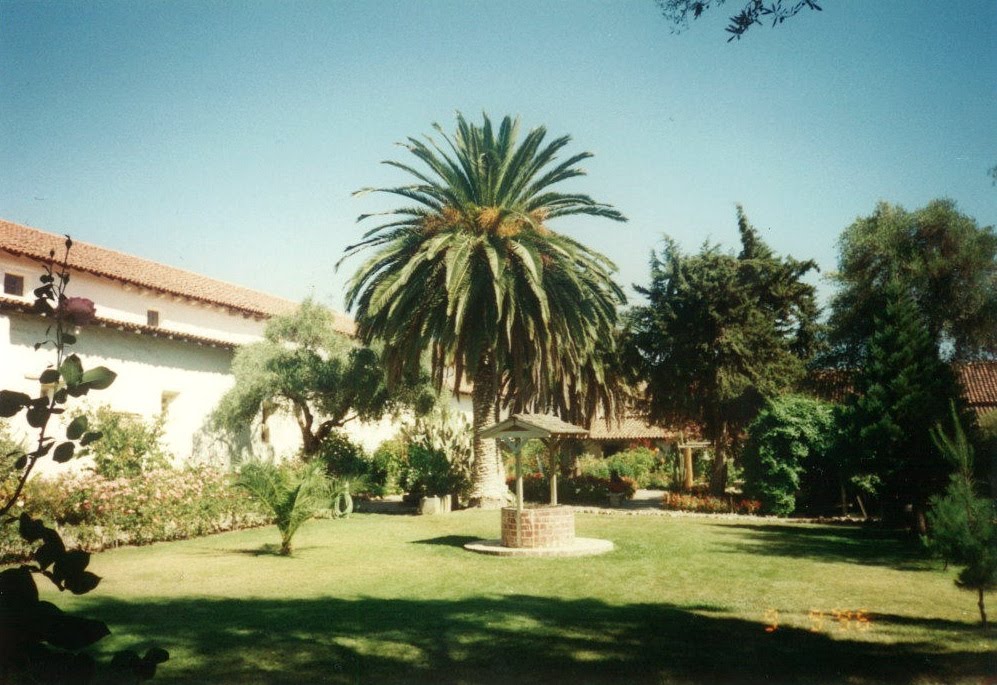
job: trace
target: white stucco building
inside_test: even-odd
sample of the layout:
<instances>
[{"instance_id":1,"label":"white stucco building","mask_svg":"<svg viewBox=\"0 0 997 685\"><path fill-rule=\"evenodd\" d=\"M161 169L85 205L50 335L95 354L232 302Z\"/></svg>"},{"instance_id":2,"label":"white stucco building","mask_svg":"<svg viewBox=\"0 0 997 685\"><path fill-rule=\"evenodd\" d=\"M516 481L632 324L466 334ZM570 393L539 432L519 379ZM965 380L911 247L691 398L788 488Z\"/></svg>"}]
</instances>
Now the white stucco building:
<instances>
[{"instance_id":1,"label":"white stucco building","mask_svg":"<svg viewBox=\"0 0 997 685\"><path fill-rule=\"evenodd\" d=\"M105 364L119 375L111 387L83 399L149 419L166 410L165 443L177 461L225 461L224 447L205 436L204 422L233 381L229 370L236 347L260 340L268 317L294 310L295 302L73 239L70 257L71 280L67 295L87 298L95 302L97 321L81 330L72 351L78 354L87 368ZM61 258L66 237L0 220L0 274L4 278L0 297L0 388L38 394L38 376L54 358L50 349L34 350L34 345L45 337L46 320L32 313L33 296L51 249ZM294 452L300 445L300 434L291 421L272 421L265 434L270 447L277 455ZM387 419L375 425L350 425L347 430L370 450L398 428ZM353 321L341 313L335 316L337 330L349 336L354 332ZM247 431L257 445L263 433L257 425Z\"/></svg>"}]
</instances>

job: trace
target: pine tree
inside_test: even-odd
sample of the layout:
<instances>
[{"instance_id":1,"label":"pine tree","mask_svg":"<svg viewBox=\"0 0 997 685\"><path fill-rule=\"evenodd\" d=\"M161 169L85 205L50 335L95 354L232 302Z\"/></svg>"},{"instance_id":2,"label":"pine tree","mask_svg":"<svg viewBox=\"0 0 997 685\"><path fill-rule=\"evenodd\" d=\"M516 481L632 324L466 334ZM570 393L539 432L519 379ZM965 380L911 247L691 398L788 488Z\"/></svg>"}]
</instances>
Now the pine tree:
<instances>
[{"instance_id":1,"label":"pine tree","mask_svg":"<svg viewBox=\"0 0 997 685\"><path fill-rule=\"evenodd\" d=\"M869 340L866 361L856 379L855 395L849 413L853 451L856 456L855 471L875 474L880 484L878 493L885 517L896 518L906 505L913 505L923 528L921 517L929 497L944 487L946 469L944 461L933 446L929 433L929 429L945 417L947 405L957 397L956 381L949 367L940 360L935 342L910 295L897 280L892 280L884 289L885 307L874 319L874 331Z\"/></svg>"},{"instance_id":2,"label":"pine tree","mask_svg":"<svg viewBox=\"0 0 997 685\"><path fill-rule=\"evenodd\" d=\"M932 432L932 437L939 450L955 467L944 495L936 495L930 499L931 508L927 516L930 534L926 541L928 548L937 555L962 567L955 581L959 588L977 592L979 609L984 630L989 628L985 605L985 592L997 589L997 512L992 501L978 496L973 474L973 449L966 437L953 405L951 409L954 433L951 437L944 433L940 424Z\"/></svg>"}]
</instances>

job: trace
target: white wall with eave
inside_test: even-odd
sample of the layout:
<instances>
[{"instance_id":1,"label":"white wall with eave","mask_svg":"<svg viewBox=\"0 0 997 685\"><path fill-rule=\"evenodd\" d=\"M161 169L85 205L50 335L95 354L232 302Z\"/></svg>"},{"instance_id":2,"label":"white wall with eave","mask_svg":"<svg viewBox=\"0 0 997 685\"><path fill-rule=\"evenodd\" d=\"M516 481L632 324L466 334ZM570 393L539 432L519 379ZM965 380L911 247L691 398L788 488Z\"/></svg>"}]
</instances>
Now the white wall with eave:
<instances>
[{"instance_id":1,"label":"white wall with eave","mask_svg":"<svg viewBox=\"0 0 997 685\"><path fill-rule=\"evenodd\" d=\"M85 297L95 302L97 316L133 324L146 325L149 309L158 312L160 329L239 344L244 344L260 340L266 322L248 314L223 307L147 289L80 271L73 271L67 295L75 297ZM24 277L24 295L21 299L26 303L34 302L32 291L39 285L38 279L44 273L40 263L0 252L0 271Z\"/></svg>"}]
</instances>

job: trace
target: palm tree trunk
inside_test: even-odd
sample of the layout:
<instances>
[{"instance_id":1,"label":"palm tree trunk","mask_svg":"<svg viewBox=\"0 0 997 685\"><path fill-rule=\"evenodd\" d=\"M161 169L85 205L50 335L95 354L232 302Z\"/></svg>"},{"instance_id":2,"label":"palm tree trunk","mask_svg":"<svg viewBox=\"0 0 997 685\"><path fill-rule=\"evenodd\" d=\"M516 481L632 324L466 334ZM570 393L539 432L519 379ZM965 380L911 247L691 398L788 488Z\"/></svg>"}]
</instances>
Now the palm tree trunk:
<instances>
[{"instance_id":1,"label":"palm tree trunk","mask_svg":"<svg viewBox=\"0 0 997 685\"><path fill-rule=\"evenodd\" d=\"M481 439L479 435L480 431L491 424L497 407L497 382L493 359L488 355L479 364L473 380L472 406L474 435L472 444L474 460L470 498L470 506L489 509L500 508L506 504L508 488L505 482L504 466L495 441Z\"/></svg>"}]
</instances>

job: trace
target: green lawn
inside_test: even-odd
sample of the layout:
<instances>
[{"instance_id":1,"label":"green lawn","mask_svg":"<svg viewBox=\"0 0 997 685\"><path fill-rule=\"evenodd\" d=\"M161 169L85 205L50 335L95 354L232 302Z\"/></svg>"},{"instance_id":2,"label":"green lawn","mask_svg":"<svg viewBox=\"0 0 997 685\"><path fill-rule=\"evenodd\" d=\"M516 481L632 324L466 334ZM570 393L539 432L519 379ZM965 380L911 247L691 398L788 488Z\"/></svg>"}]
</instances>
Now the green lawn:
<instances>
[{"instance_id":1,"label":"green lawn","mask_svg":"<svg viewBox=\"0 0 997 685\"><path fill-rule=\"evenodd\" d=\"M311 521L297 534L294 558L282 558L267 552L279 539L273 527L96 555L91 567L105 579L91 596L57 598L61 605L107 621L114 634L101 643L104 651L157 644L169 650L173 659L163 666L155 682L260 683L531 683L851 682L982 683L997 672L996 642L980 633L974 595L956 590L948 573L890 534L852 528L685 518L578 515L578 535L613 539L618 549L604 556L580 559L505 559L468 554L459 545L474 538L498 536L498 512L470 511L438 517L356 515L345 521ZM832 620L833 611L866 611L870 622Z\"/></svg>"}]
</instances>

